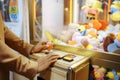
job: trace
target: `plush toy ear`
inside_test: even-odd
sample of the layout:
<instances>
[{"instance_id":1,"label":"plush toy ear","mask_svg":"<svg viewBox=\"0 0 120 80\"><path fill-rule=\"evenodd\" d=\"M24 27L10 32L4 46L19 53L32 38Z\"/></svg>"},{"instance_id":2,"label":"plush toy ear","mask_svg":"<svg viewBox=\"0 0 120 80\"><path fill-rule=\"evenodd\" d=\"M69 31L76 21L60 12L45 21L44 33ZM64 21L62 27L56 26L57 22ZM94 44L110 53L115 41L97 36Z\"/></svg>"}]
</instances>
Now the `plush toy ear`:
<instances>
[{"instance_id":1,"label":"plush toy ear","mask_svg":"<svg viewBox=\"0 0 120 80\"><path fill-rule=\"evenodd\" d=\"M108 48L108 45L114 42L113 38L112 38L109 36L108 36L104 38L103 45L104 51L108 51L107 46Z\"/></svg>"},{"instance_id":2,"label":"plush toy ear","mask_svg":"<svg viewBox=\"0 0 120 80\"><path fill-rule=\"evenodd\" d=\"M111 12L110 17L112 21L120 21L120 1L119 0L115 0L112 2L111 9L110 7Z\"/></svg>"}]
</instances>

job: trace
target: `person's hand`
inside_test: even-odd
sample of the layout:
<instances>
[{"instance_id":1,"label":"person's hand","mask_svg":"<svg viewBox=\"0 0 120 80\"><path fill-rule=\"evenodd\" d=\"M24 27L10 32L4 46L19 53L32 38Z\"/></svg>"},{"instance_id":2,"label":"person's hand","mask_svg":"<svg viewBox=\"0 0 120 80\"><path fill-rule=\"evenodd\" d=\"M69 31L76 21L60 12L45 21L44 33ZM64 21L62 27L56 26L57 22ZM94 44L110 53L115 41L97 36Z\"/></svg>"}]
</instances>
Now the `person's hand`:
<instances>
[{"instance_id":1,"label":"person's hand","mask_svg":"<svg viewBox=\"0 0 120 80\"><path fill-rule=\"evenodd\" d=\"M47 56L39 58L37 61L38 63L38 72L37 70L38 73L42 71L47 69L48 68L52 65L53 65L54 61L55 63L59 57L57 54L51 53L47 55Z\"/></svg>"},{"instance_id":2,"label":"person's hand","mask_svg":"<svg viewBox=\"0 0 120 80\"><path fill-rule=\"evenodd\" d=\"M32 53L38 53L44 50L48 50L52 49L52 44L49 43L51 42L40 42L36 44L33 48L31 52Z\"/></svg>"}]
</instances>

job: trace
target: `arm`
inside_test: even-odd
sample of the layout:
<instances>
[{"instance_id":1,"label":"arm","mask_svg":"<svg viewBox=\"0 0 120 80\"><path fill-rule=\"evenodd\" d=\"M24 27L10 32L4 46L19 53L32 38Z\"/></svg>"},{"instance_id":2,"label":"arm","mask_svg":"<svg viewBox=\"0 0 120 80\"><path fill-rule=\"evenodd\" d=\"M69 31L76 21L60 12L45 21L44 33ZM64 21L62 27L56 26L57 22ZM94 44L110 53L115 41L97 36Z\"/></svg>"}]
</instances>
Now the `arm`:
<instances>
[{"instance_id":1,"label":"arm","mask_svg":"<svg viewBox=\"0 0 120 80\"><path fill-rule=\"evenodd\" d=\"M56 61L58 60L56 59L60 56L53 54L49 55L45 57L38 59L37 62L32 61L25 57L19 54L16 54L15 51L12 50L11 48L12 48L22 53L26 56L28 56L30 54L31 50L33 47L33 45L31 45L25 42L16 36L10 31L9 31L7 27L4 27L4 31L2 28L3 32L5 31L6 32L2 34L5 35L5 39L6 43L3 42L5 41L0 40L0 67L3 67L7 69L25 76L31 79L37 74L35 73L38 73L43 70L44 70L50 66L48 65L50 65ZM34 48L36 49L35 46ZM6 44L7 42L7 46ZM39 51L38 49L37 51ZM38 64L39 62L39 66Z\"/></svg>"},{"instance_id":2,"label":"arm","mask_svg":"<svg viewBox=\"0 0 120 80\"><path fill-rule=\"evenodd\" d=\"M48 49L49 48L47 42L39 42L38 44L34 45L28 43L18 37L13 33L6 27L5 28L5 41L8 46L15 50L19 52L25 56L27 57L32 53L36 53L37 51L37 53L42 51L43 50Z\"/></svg>"},{"instance_id":3,"label":"arm","mask_svg":"<svg viewBox=\"0 0 120 80\"><path fill-rule=\"evenodd\" d=\"M8 46L15 50L28 57L31 52L31 50L33 47L34 46L26 42L18 37L13 33L6 27L5 28L5 41Z\"/></svg>"},{"instance_id":4,"label":"arm","mask_svg":"<svg viewBox=\"0 0 120 80\"><path fill-rule=\"evenodd\" d=\"M14 54L16 53L3 42L0 40L0 66L5 67L7 69L15 72L23 75L29 78L32 78L36 75L38 67L38 63L36 62L34 62L19 54Z\"/></svg>"},{"instance_id":5,"label":"arm","mask_svg":"<svg viewBox=\"0 0 120 80\"><path fill-rule=\"evenodd\" d=\"M57 60L59 57L58 55L51 53L52 54L48 54L48 56L42 57L41 58L37 60L37 62L32 61L25 57L19 54L15 54L13 50L7 46L4 42L0 40L0 66L12 71L20 74L23 75L28 78L33 79L36 74L46 69L52 64L57 61Z\"/></svg>"}]
</instances>

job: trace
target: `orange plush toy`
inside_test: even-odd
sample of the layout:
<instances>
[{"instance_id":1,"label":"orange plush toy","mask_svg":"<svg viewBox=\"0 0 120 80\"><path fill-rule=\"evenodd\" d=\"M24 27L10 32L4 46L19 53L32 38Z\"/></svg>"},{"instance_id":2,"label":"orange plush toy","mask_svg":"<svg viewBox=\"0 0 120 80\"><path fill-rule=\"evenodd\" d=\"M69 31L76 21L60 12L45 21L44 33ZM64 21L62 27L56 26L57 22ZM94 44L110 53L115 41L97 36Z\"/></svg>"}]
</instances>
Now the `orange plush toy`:
<instances>
[{"instance_id":1,"label":"orange plush toy","mask_svg":"<svg viewBox=\"0 0 120 80\"><path fill-rule=\"evenodd\" d=\"M97 20L91 20L88 24L87 26L86 24L86 29L87 31L86 36L89 36L97 38L97 32L101 27L101 23Z\"/></svg>"},{"instance_id":2,"label":"orange plush toy","mask_svg":"<svg viewBox=\"0 0 120 80\"><path fill-rule=\"evenodd\" d=\"M89 24L89 28L93 28L97 30L97 31L102 27L101 23L97 20L92 20L87 24Z\"/></svg>"},{"instance_id":3,"label":"orange plush toy","mask_svg":"<svg viewBox=\"0 0 120 80\"><path fill-rule=\"evenodd\" d=\"M87 23L89 24L85 26L87 30L88 29L92 27L96 29L97 31L100 30L105 30L107 28L108 24L108 23L103 20L91 20L91 21Z\"/></svg>"},{"instance_id":4,"label":"orange plush toy","mask_svg":"<svg viewBox=\"0 0 120 80\"><path fill-rule=\"evenodd\" d=\"M99 20L99 21L101 24L101 26L99 30L106 30L106 29L108 25L108 23L103 20Z\"/></svg>"}]
</instances>

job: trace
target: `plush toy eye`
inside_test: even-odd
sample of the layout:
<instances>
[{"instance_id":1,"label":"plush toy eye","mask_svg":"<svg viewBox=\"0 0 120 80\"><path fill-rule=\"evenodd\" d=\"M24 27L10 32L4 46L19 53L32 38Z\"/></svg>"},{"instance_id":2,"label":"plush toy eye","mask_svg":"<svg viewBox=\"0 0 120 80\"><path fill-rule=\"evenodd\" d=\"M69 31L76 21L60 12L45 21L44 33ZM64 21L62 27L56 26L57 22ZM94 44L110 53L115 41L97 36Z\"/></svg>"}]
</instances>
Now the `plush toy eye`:
<instances>
[{"instance_id":1,"label":"plush toy eye","mask_svg":"<svg viewBox=\"0 0 120 80\"><path fill-rule=\"evenodd\" d=\"M78 31L81 31L81 29L78 29Z\"/></svg>"},{"instance_id":2,"label":"plush toy eye","mask_svg":"<svg viewBox=\"0 0 120 80\"><path fill-rule=\"evenodd\" d=\"M91 20L95 20L95 17L88 17L87 15L86 19Z\"/></svg>"},{"instance_id":3,"label":"plush toy eye","mask_svg":"<svg viewBox=\"0 0 120 80\"><path fill-rule=\"evenodd\" d=\"M92 20L92 17L88 16L87 15L86 19L91 20Z\"/></svg>"},{"instance_id":4,"label":"plush toy eye","mask_svg":"<svg viewBox=\"0 0 120 80\"><path fill-rule=\"evenodd\" d=\"M86 18L87 19L89 19L88 15Z\"/></svg>"}]
</instances>

